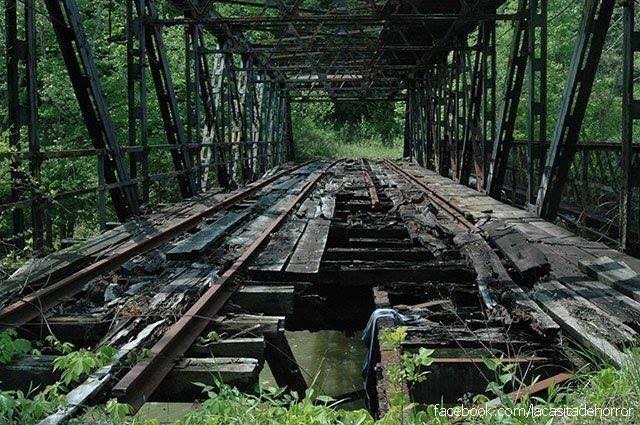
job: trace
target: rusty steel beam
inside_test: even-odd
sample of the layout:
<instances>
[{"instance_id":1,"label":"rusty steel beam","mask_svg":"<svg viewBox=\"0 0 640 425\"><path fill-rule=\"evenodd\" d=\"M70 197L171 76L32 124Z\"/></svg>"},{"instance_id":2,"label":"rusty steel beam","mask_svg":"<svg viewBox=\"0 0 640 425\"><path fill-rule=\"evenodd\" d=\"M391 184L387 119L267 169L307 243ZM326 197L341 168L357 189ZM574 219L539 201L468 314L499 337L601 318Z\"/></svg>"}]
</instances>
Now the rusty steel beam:
<instances>
[{"instance_id":1,"label":"rusty steel beam","mask_svg":"<svg viewBox=\"0 0 640 425\"><path fill-rule=\"evenodd\" d=\"M362 172L371 200L371 204L373 209L377 209L379 205L380 201L378 193L374 182L368 170L365 167ZM367 164L363 164L363 166Z\"/></svg>"},{"instance_id":2,"label":"rusty steel beam","mask_svg":"<svg viewBox=\"0 0 640 425\"><path fill-rule=\"evenodd\" d=\"M396 164L386 158L383 162L389 169L397 174L411 184L417 187L426 194L433 203L456 220L460 224L464 227L470 230L475 228L474 224L467 219L465 211L452 204L445 198L435 191L428 187L428 185L424 183L411 174L404 170Z\"/></svg>"},{"instance_id":3,"label":"rusty steel beam","mask_svg":"<svg viewBox=\"0 0 640 425\"><path fill-rule=\"evenodd\" d=\"M163 244L198 225L205 217L222 209L236 204L264 187L279 178L289 174L293 169L289 169L280 172L271 177L248 186L244 189L235 193L219 203L169 226L158 233L126 244L121 250L94 263L56 282L29 294L0 310L0 329L21 326L43 314L51 308L59 304L64 298L73 296L82 291L85 284L96 277L115 269L125 262L133 257ZM298 169L307 163L292 168Z\"/></svg>"},{"instance_id":4,"label":"rusty steel beam","mask_svg":"<svg viewBox=\"0 0 640 425\"><path fill-rule=\"evenodd\" d=\"M116 385L113 390L120 400L136 408L140 407L146 402L173 367L175 363L197 339L235 290L234 280L244 268L246 263L268 242L272 233L278 230L296 206L306 199L326 172L338 162L336 161L328 166L314 178L310 180L298 196L288 203L284 212L279 215L223 274L192 306L182 317L167 330L163 336L151 349L151 357L135 365Z\"/></svg>"}]
</instances>

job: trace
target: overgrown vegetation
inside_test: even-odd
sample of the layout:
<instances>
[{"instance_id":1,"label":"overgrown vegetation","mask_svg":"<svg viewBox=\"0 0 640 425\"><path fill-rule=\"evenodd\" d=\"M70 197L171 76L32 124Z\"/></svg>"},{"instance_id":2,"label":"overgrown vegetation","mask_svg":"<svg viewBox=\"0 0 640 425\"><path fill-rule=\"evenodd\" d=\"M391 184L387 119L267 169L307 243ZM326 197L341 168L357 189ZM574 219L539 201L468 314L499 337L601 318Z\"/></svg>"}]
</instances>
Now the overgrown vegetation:
<instances>
[{"instance_id":1,"label":"overgrown vegetation","mask_svg":"<svg viewBox=\"0 0 640 425\"><path fill-rule=\"evenodd\" d=\"M372 104L365 108L359 108L351 102L342 104L324 103L306 103L296 104L293 111L294 137L297 157L303 160L321 158L371 158L400 157L402 153L402 138L404 105L397 103L380 103Z\"/></svg>"},{"instance_id":2,"label":"overgrown vegetation","mask_svg":"<svg viewBox=\"0 0 640 425\"><path fill-rule=\"evenodd\" d=\"M570 384L562 387L552 386L543 394L533 397L523 397L516 402L507 396L508 388L523 388L533 383L519 381L513 365L506 364L499 358L484 358L486 367L494 373L495 380L488 383L485 394L477 395L467 406L467 413L451 411L448 417L439 405L424 406L411 402L401 389L403 382L410 384L430 379L426 369L431 363L433 350L422 349L416 353L403 353L400 362L391 368L389 376L395 391L390 395L390 410L383 418L375 419L365 410L346 410L341 408L341 400L336 400L309 389L304 395L290 394L275 388L258 388L256 394L246 394L224 384L208 385L201 384L204 400L192 411L176 422L175 425L299 425L402 425L467 423L492 425L511 424L536 425L567 424L635 424L640 423L640 349L629 350L627 363L619 369L600 362L587 370L580 371ZM65 350L56 361L62 371L72 371L73 379L68 378L44 388L34 388L26 393L19 391L0 391L0 423L11 425L33 425L64 404L64 396L70 387L110 360L114 348L102 347L94 351L68 351L71 346L51 338L46 349ZM160 425L162 418L131 417L132 408L111 398L104 405L89 408L83 416L73 420L73 424ZM0 345L4 358L16 359L22 355L35 352L12 331L5 331L0 334ZM382 335L386 349L399 349L407 329L400 328ZM489 399L500 399L501 406L490 407L485 414L472 416L472 408L483 408ZM600 409L600 414L588 415L589 409Z\"/></svg>"}]
</instances>

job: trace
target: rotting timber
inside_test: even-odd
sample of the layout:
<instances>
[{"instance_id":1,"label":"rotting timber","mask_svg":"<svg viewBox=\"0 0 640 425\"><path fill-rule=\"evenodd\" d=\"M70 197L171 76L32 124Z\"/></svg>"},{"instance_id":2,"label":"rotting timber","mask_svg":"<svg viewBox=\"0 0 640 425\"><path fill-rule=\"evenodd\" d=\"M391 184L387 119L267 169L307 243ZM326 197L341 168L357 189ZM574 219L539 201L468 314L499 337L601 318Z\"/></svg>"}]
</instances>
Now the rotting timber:
<instances>
[{"instance_id":1,"label":"rotting timber","mask_svg":"<svg viewBox=\"0 0 640 425\"><path fill-rule=\"evenodd\" d=\"M93 374L69 393L67 405L43 423L62 423L86 407L116 396L138 408L147 401L192 401L202 396L193 382L209 382L213 375L250 392L266 362L280 386L303 392L309 380L298 367L284 331L334 329L350 332L362 330L373 309L391 307L404 314L419 316L409 327L401 350L412 351L425 346L436 350L429 381L405 388L414 400L425 402L452 401L484 391L490 373L481 358L491 355L516 364L522 379L538 376L550 383L566 378L561 368L578 366L580 359L566 357L561 347L576 342L615 362L622 362L622 348L635 341L640 324L640 306L629 286L640 263L598 244L590 243L552 225L411 164L391 161L344 160L333 163L315 162L274 170L250 187L229 193L213 192L114 229L77 246L30 263L3 284L3 326L19 325L22 335L35 340L49 334L86 348L107 344L119 349L111 363ZM0 369L3 385L26 389L31 382L47 383L58 379L52 369L52 356L45 352L41 357L28 356ZM367 406L381 414L386 410L387 368L397 355L376 344L376 366L366 381ZM91 269L109 253L143 241L151 235L162 236L162 242L146 247L106 269ZM43 292L82 270L95 270L74 292ZM40 293L49 296L36 317L15 315L20 306L38 304ZM625 260L630 265L616 276L606 265ZM177 233L166 230L187 219L193 224ZM216 330L221 340L207 341L198 338ZM380 319L378 329L392 328L396 325ZM145 347L150 349L149 357L134 359ZM605 267L593 257L608 257ZM465 375L464 382L450 379ZM626 281L615 287L616 279Z\"/></svg>"},{"instance_id":2,"label":"rotting timber","mask_svg":"<svg viewBox=\"0 0 640 425\"><path fill-rule=\"evenodd\" d=\"M587 231L626 252L638 252L638 177L634 169L639 149L633 142L633 122L640 117L638 101L634 99L634 55L640 48L633 1L623 1L623 143L579 143L579 136L616 1L586 0L553 137L547 135L547 0L518 0L515 13L501 13L502 0L419 2L412 1L362 2L355 7L339 0L326 9L309 8L300 2L195 1L159 0L127 0L122 6L126 16L128 147L118 137L78 5L74 0L42 0L43 10L32 0L5 0L8 116L1 123L11 149L0 156L10 162L10 197L0 202L0 213L11 221L10 245L21 251L31 236L35 257L0 285L0 325L35 341L51 335L84 349L108 344L118 350L111 362L71 389L65 405L42 424L58 424L114 396L137 408L149 400L190 401L203 397L193 382L210 382L212 375L250 392L266 363L280 386L302 393L309 381L297 363L285 330L361 331L375 309L391 308L413 318L401 350L409 352L424 347L436 349L429 382L403 387L414 400L456 402L483 391L491 375L481 360L490 355L516 365L520 378L543 378L526 393L533 394L569 378L562 370L579 366L582 359L566 355L565 348L576 344L618 365L625 361L624 348L637 343L640 321L640 260L590 241L545 220L560 216L569 223L585 221ZM324 102L405 102L404 161L349 160L295 164L291 103ZM49 19L92 146L84 149L49 151L39 143L37 21ZM52 254L51 205L89 195L95 197L101 234ZM97 185L48 194L39 190L45 162L95 158ZM52 369L53 354L45 349L42 356L26 356L0 368L0 385L12 390L59 379ZM368 408L382 415L388 406L389 370L400 354L373 341L373 367L367 371L365 392ZM592 186L590 172L568 181L578 156L609 179L597 188L607 200L619 205L616 218L579 210L568 191ZM185 28L184 98L178 97L163 31L176 25ZM503 94L496 93L496 22L514 22ZM161 181L173 184L183 200L151 211L150 194ZM163 131L161 144L149 144L149 106L158 106ZM526 141L513 140L522 94L527 93ZM252 8L257 13L222 16L216 9L218 2ZM170 169L151 169L154 154L167 156ZM375 324L380 331L397 326L384 318ZM610 193L617 176L622 190L618 198ZM620 174L606 171L606 164L621 164ZM120 223L106 222L111 211ZM213 331L219 340L201 339Z\"/></svg>"}]
</instances>

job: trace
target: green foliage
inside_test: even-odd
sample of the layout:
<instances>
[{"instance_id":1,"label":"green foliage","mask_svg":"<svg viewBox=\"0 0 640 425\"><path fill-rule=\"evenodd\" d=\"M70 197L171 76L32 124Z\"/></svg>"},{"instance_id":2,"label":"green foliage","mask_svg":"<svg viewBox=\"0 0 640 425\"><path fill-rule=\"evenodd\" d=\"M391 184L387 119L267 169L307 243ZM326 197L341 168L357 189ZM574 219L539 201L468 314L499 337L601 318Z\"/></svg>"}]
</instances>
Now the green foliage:
<instances>
[{"instance_id":1,"label":"green foliage","mask_svg":"<svg viewBox=\"0 0 640 425\"><path fill-rule=\"evenodd\" d=\"M0 365L9 363L17 357L29 353L32 349L31 343L27 339L17 338L17 332L13 329L10 329L0 332Z\"/></svg>"},{"instance_id":2,"label":"green foliage","mask_svg":"<svg viewBox=\"0 0 640 425\"><path fill-rule=\"evenodd\" d=\"M215 331L210 331L205 337L201 337L199 340L200 343L205 344L213 343L218 342L222 339L219 333Z\"/></svg>"},{"instance_id":3,"label":"green foliage","mask_svg":"<svg viewBox=\"0 0 640 425\"><path fill-rule=\"evenodd\" d=\"M97 369L108 364L113 356L117 351L115 348L108 346L103 346L92 352L82 349L78 351L74 351L62 356L58 357L54 360L54 371L61 371L61 381L67 385L78 381L82 378L87 376Z\"/></svg>"},{"instance_id":4,"label":"green foliage","mask_svg":"<svg viewBox=\"0 0 640 425\"><path fill-rule=\"evenodd\" d=\"M126 363L130 365L134 365L143 361L151 357L151 350L148 348L140 348L132 350L127 354Z\"/></svg>"},{"instance_id":5,"label":"green foliage","mask_svg":"<svg viewBox=\"0 0 640 425\"><path fill-rule=\"evenodd\" d=\"M257 396L243 394L236 389L225 385L216 386L203 386L203 390L207 395L207 399L198 410L185 416L182 420L178 421L176 425L230 425L235 424L239 425L250 424L260 425L275 424L297 424L320 425L340 424L349 425L371 425L375 422L365 410L348 411L335 408L335 400L325 397L315 397L311 388L303 398L299 399L295 396L283 394L281 390L271 388L264 390Z\"/></svg>"},{"instance_id":6,"label":"green foliage","mask_svg":"<svg viewBox=\"0 0 640 425\"><path fill-rule=\"evenodd\" d=\"M402 123L404 108L401 104L372 104L378 106L363 106L357 103L337 104L323 103L298 104L294 107L292 116L295 148L297 158L302 160L318 158L365 158L400 157L402 153Z\"/></svg>"},{"instance_id":7,"label":"green foliage","mask_svg":"<svg viewBox=\"0 0 640 425\"><path fill-rule=\"evenodd\" d=\"M74 344L67 342L61 342L58 338L53 335L49 335L44 339L50 346L54 350L59 353L65 355L70 353L75 350Z\"/></svg>"},{"instance_id":8,"label":"green foliage","mask_svg":"<svg viewBox=\"0 0 640 425\"><path fill-rule=\"evenodd\" d=\"M124 403L120 403L115 399L111 399L107 401L105 406L105 410L112 422L118 424L123 422L127 416L131 414L133 410L130 405Z\"/></svg>"},{"instance_id":9,"label":"green foliage","mask_svg":"<svg viewBox=\"0 0 640 425\"><path fill-rule=\"evenodd\" d=\"M380 331L380 338L383 344L383 348L388 349L394 349L399 348L402 343L406 339L408 332L408 328L405 326L399 326L394 329L384 328Z\"/></svg>"}]
</instances>

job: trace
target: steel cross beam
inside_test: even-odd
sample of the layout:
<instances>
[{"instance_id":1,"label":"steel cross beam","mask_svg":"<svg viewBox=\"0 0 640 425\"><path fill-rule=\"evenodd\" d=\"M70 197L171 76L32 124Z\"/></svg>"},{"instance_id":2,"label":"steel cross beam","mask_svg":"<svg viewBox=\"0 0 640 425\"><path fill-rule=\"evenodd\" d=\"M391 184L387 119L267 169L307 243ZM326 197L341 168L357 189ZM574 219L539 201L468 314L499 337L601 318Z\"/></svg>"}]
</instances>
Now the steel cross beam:
<instances>
[{"instance_id":1,"label":"steel cross beam","mask_svg":"<svg viewBox=\"0 0 640 425\"><path fill-rule=\"evenodd\" d=\"M138 200L135 186L131 181L126 167L122 149L116 138L112 120L108 110L98 73L75 0L44 0L78 103L91 138L96 149L106 149L107 155L105 162L105 179L107 184L125 184L110 190L114 208L119 219L123 220L138 213Z\"/></svg>"},{"instance_id":2,"label":"steel cross beam","mask_svg":"<svg viewBox=\"0 0 640 425\"><path fill-rule=\"evenodd\" d=\"M554 219L558 211L562 193L574 156L582 124L606 37L610 24L613 11L615 4L615 0L587 0L580 31L577 40L559 115L547 157L536 201L536 210L538 215L547 219Z\"/></svg>"}]
</instances>

